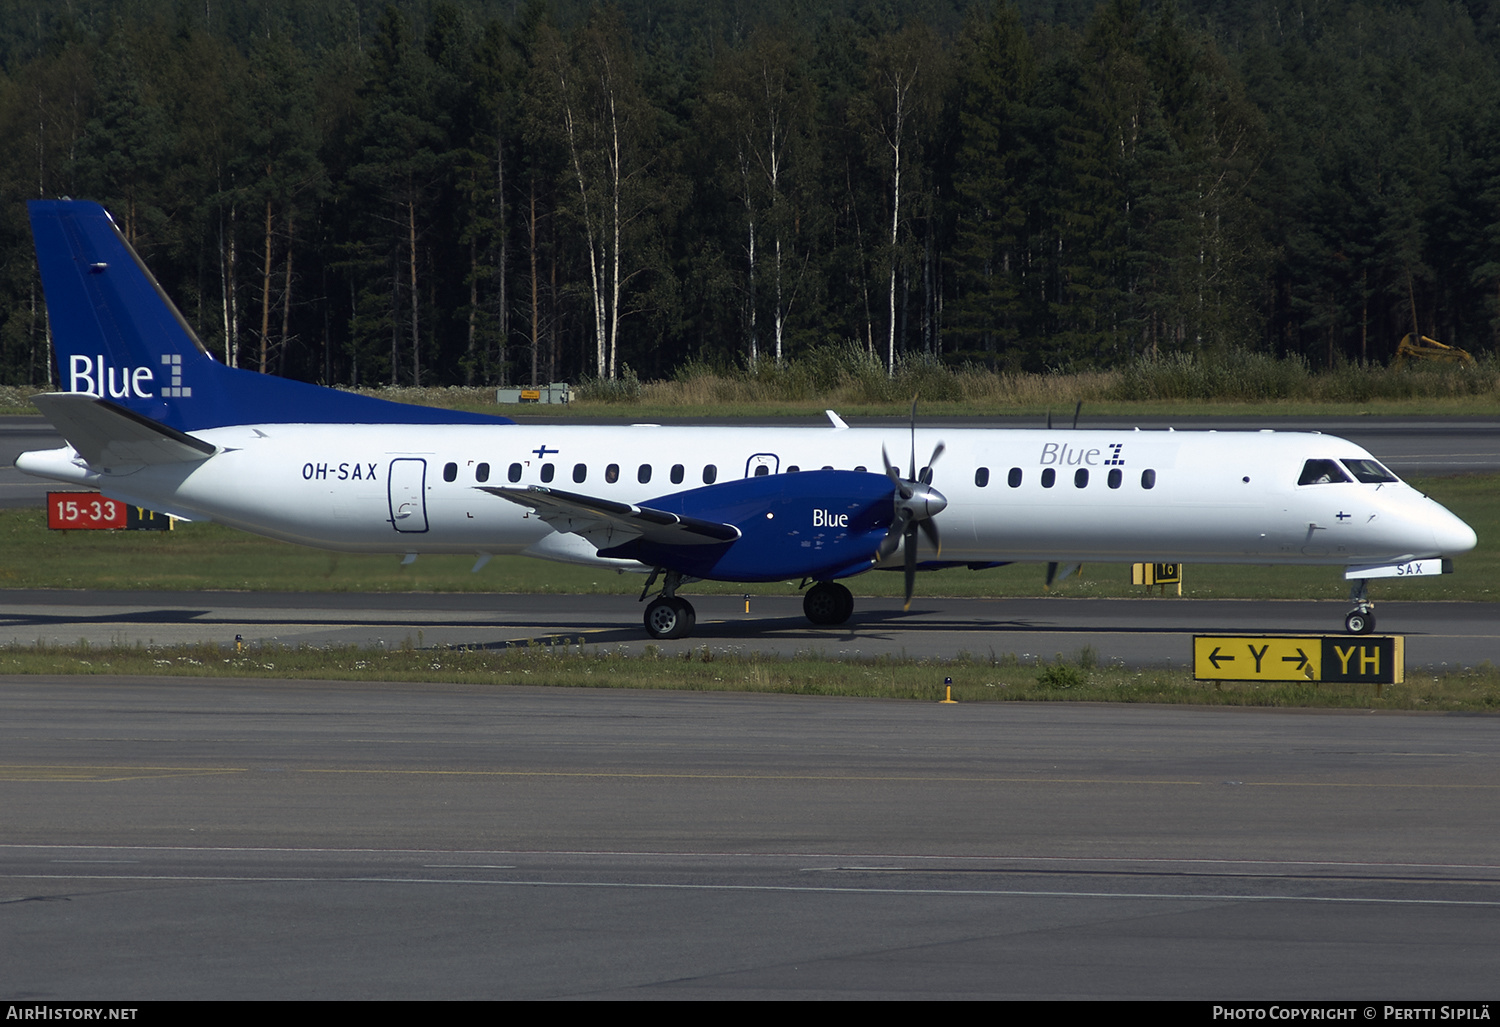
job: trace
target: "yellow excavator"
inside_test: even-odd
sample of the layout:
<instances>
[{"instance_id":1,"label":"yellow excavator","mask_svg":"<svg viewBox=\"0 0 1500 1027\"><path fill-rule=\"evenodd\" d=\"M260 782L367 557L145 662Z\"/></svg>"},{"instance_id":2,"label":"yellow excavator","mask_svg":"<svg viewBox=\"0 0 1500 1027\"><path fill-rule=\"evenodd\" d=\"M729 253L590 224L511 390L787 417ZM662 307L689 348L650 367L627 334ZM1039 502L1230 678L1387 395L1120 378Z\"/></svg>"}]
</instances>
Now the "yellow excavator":
<instances>
[{"instance_id":1,"label":"yellow excavator","mask_svg":"<svg viewBox=\"0 0 1500 1027\"><path fill-rule=\"evenodd\" d=\"M1398 367L1404 367L1413 361L1426 361L1457 364L1471 367L1475 365L1475 360L1468 352L1460 348L1449 346L1431 338L1413 333L1409 333L1400 339L1393 364Z\"/></svg>"}]
</instances>

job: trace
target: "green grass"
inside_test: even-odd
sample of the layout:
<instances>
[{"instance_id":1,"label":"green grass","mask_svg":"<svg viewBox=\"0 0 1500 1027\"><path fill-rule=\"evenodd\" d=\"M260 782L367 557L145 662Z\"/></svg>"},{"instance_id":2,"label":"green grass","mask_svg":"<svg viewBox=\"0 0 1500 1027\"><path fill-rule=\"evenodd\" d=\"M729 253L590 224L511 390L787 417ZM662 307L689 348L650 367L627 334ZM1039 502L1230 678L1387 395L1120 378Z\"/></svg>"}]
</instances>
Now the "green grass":
<instances>
[{"instance_id":1,"label":"green grass","mask_svg":"<svg viewBox=\"0 0 1500 1027\"><path fill-rule=\"evenodd\" d=\"M478 403L457 403L454 408L519 418L544 417L550 421L629 420L646 423L676 423L739 418L748 420L809 419L824 422L824 410L832 408L843 418L908 418L912 396L902 400L878 403L841 401L836 398L752 402L682 403L647 399L628 405L584 401L565 406L504 408ZM1184 418L1215 417L1242 419L1405 416L1427 417L1495 415L1497 404L1493 396L1378 400L1344 403L1308 400L1253 402L1233 400L1083 401L1079 427L1087 427L1090 418ZM1041 428L1049 414L1057 425L1071 424L1075 401L1006 403L957 400L945 401L920 397L919 418L979 418L1010 417L1034 419Z\"/></svg>"},{"instance_id":2,"label":"green grass","mask_svg":"<svg viewBox=\"0 0 1500 1027\"><path fill-rule=\"evenodd\" d=\"M214 524L179 523L173 532L48 532L43 510L2 510L0 518L0 588L25 588L394 592L411 591L594 594L637 594L644 583L643 576L517 557L495 557L478 574L470 573L474 557L424 556L404 567L397 556L333 554L268 540ZM1500 476L1477 475L1413 481L1476 528L1481 545L1456 561L1456 573L1424 580L1379 579L1371 583L1372 597L1382 599L1495 601L1500 577ZM1336 567L1186 566L1183 597L1208 598L1343 598L1347 589ZM917 585L923 595L973 597L1031 596L1043 594L1044 567L1023 564L979 572L956 569L921 574ZM1101 597L1137 596L1145 591L1129 584L1129 566L1093 563L1053 587L1056 595ZM871 572L847 581L859 596L899 596L903 586L899 573ZM792 594L796 584L747 585L701 582L688 589L693 594Z\"/></svg>"},{"instance_id":3,"label":"green grass","mask_svg":"<svg viewBox=\"0 0 1500 1027\"><path fill-rule=\"evenodd\" d=\"M1049 661L1022 662L1013 654L976 657L963 653L951 660L839 659L805 655L792 658L717 653L706 646L668 657L649 645L642 656L629 656L569 639L558 638L501 650L248 647L243 652L213 644L168 647L126 646L0 646L0 674L149 675L220 678L264 678L642 689L751 692L937 701L945 695L944 679L952 678L952 697L959 702L1004 701L1114 702L1230 706L1500 712L1500 672L1490 665L1442 675L1416 674L1400 685L1370 685L1231 682L1196 683L1182 670L1135 671L1098 665L1090 650Z\"/></svg>"},{"instance_id":4,"label":"green grass","mask_svg":"<svg viewBox=\"0 0 1500 1027\"><path fill-rule=\"evenodd\" d=\"M1079 402L1091 416L1227 416L1244 417L1493 414L1500 399L1500 361L1485 356L1472 368L1444 365L1403 368L1346 365L1314 372L1301 357L1277 358L1258 353L1174 354L1153 360L1142 358L1113 369L1039 373L994 371L974 364L953 365L911 357L902 359L893 375L858 347L829 346L803 354L779 366L764 360L755 368L688 364L664 381L641 381L627 368L621 378L579 382L570 407L496 407L491 387L389 388L361 391L401 402L495 413L574 419L595 417L657 419L817 417L829 406L848 416L905 416L913 395L919 395L926 416L1069 416ZM35 413L28 398L38 389L0 385L0 413Z\"/></svg>"}]
</instances>

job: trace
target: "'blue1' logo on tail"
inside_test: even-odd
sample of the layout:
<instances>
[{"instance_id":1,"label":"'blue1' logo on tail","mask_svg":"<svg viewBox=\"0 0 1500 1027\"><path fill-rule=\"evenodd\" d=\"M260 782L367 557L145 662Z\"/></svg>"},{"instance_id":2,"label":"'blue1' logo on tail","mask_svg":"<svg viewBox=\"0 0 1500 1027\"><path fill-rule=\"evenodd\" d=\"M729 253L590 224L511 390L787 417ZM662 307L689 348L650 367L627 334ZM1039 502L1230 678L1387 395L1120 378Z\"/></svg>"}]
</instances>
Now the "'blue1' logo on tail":
<instances>
[{"instance_id":1,"label":"'blue1' logo on tail","mask_svg":"<svg viewBox=\"0 0 1500 1027\"><path fill-rule=\"evenodd\" d=\"M170 372L170 385L162 387L162 396L167 397L192 397L192 388L182 386L182 354L164 354L161 359L163 365L167 366Z\"/></svg>"},{"instance_id":2,"label":"'blue1' logo on tail","mask_svg":"<svg viewBox=\"0 0 1500 1027\"><path fill-rule=\"evenodd\" d=\"M149 367L126 367L119 369L109 366L101 354L96 357L74 354L69 357L69 390L112 399L154 398L151 388L155 383L155 375ZM173 388L162 388L162 396L190 396L192 391L181 387L181 355L164 355L161 363L173 365Z\"/></svg>"},{"instance_id":3,"label":"'blue1' logo on tail","mask_svg":"<svg viewBox=\"0 0 1500 1027\"><path fill-rule=\"evenodd\" d=\"M75 354L70 357L69 390L114 399L142 398L147 399L155 397L149 386L155 385L155 375L149 367L126 367L118 370L105 362L102 354L95 358ZM192 388L183 385L182 354L162 354L161 361L170 376L170 383L160 389L163 398L187 398L192 396Z\"/></svg>"}]
</instances>

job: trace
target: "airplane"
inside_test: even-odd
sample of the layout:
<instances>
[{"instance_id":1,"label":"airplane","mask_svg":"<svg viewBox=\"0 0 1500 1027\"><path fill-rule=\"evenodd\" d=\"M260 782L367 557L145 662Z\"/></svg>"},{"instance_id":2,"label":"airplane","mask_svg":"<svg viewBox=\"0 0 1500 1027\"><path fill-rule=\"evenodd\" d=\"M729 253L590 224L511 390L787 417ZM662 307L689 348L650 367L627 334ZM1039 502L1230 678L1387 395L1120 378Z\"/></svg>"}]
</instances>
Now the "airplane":
<instances>
[{"instance_id":1,"label":"airplane","mask_svg":"<svg viewBox=\"0 0 1500 1027\"><path fill-rule=\"evenodd\" d=\"M694 581L801 582L807 620L817 625L845 624L855 604L842 580L872 569L901 570L909 609L917 571L956 566L978 569L1025 561L1048 565L1048 575L1086 561L1342 566L1351 585L1347 632L1368 634L1375 622L1367 585L1372 578L1427 576L1451 571L1451 557L1474 548L1477 536L1465 522L1399 479L1363 448L1319 433L919 428L898 429L850 427L831 410L827 428L520 425L504 417L412 406L229 367L214 359L101 206L82 200L38 200L28 206L63 391L34 397L69 445L17 458L20 470L190 520L210 520L287 542L347 552L475 554L477 571L492 554L517 554L646 574L644 628L655 639L690 635L697 615L680 591Z\"/></svg>"}]
</instances>

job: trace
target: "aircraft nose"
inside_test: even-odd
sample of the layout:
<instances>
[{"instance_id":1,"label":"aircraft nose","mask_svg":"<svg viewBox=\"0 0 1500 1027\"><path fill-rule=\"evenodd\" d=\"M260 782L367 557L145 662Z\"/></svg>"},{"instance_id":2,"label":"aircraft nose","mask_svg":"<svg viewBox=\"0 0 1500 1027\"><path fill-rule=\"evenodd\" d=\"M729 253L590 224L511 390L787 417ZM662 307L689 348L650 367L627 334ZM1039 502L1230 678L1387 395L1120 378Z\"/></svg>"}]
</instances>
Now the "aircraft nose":
<instances>
[{"instance_id":1,"label":"aircraft nose","mask_svg":"<svg viewBox=\"0 0 1500 1027\"><path fill-rule=\"evenodd\" d=\"M1477 544L1477 535L1469 525L1444 509L1444 519L1434 526L1435 543L1440 553L1450 555L1466 552L1473 549Z\"/></svg>"}]
</instances>

